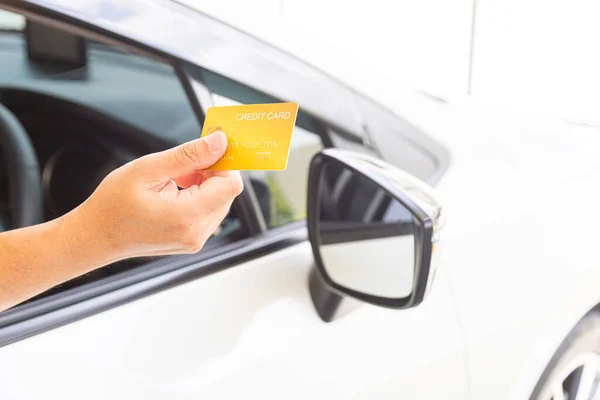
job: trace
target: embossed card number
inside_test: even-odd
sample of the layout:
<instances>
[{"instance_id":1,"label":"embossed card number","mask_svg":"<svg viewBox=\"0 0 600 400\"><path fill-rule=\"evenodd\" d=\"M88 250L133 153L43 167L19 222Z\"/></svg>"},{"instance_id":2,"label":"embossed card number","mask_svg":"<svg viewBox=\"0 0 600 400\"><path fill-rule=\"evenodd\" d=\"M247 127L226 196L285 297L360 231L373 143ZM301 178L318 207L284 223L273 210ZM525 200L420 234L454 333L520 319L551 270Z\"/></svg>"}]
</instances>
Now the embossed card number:
<instances>
[{"instance_id":1,"label":"embossed card number","mask_svg":"<svg viewBox=\"0 0 600 400\"><path fill-rule=\"evenodd\" d=\"M273 104L260 104L233 106L212 107L208 109L201 136L205 136L218 131L224 132L228 139L228 149L221 159L207 170L285 170L287 163L292 135L298 110L298 103L275 103Z\"/></svg>"}]
</instances>

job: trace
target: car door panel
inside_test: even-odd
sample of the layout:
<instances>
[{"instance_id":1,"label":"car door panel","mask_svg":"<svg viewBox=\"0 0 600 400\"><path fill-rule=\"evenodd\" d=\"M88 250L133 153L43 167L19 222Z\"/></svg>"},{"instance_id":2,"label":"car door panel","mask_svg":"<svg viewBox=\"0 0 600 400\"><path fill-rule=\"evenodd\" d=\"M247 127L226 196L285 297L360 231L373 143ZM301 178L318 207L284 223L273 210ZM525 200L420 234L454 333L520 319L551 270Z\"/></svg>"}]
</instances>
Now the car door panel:
<instances>
[{"instance_id":1,"label":"car door panel","mask_svg":"<svg viewBox=\"0 0 600 400\"><path fill-rule=\"evenodd\" d=\"M303 398L307 397L362 398L403 396L415 399L448 398L466 398L461 340L451 295L443 270L438 277L431 295L419 308L402 312L361 304L331 323L322 322L312 305L307 282L313 260L308 241L203 278L198 279L10 345L0 348L0 395L2 399L47 398L77 399L81 398L144 399L227 398L242 396L269 398Z\"/></svg>"}]
</instances>

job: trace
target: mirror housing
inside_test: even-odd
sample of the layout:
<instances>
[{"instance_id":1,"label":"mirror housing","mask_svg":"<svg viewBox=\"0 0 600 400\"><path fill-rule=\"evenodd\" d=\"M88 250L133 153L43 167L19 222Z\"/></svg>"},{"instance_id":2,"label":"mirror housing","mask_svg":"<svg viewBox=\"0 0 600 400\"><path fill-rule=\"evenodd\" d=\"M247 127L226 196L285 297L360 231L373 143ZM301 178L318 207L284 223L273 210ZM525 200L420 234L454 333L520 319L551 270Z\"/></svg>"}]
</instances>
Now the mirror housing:
<instances>
[{"instance_id":1,"label":"mirror housing","mask_svg":"<svg viewBox=\"0 0 600 400\"><path fill-rule=\"evenodd\" d=\"M309 173L308 202L308 231L318 274L326 286L335 294L349 296L374 305L397 309L413 308L422 302L430 288L435 274L435 267L432 263L432 253L442 225L442 208L431 187L409 174L383 161L367 155L336 149L326 149L315 155L311 162Z\"/></svg>"}]
</instances>

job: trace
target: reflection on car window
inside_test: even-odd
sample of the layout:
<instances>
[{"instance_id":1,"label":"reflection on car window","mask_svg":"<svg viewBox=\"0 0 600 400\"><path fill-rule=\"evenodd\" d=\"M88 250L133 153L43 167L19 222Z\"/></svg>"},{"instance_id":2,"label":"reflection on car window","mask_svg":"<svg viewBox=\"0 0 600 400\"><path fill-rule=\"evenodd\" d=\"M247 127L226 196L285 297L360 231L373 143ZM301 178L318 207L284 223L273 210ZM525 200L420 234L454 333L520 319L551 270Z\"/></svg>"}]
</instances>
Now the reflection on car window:
<instances>
[{"instance_id":1,"label":"reflection on car window","mask_svg":"<svg viewBox=\"0 0 600 400\"><path fill-rule=\"evenodd\" d=\"M99 43L33 22L27 20L21 15L0 10L0 89L7 88L41 93L88 107L149 134L150 139L156 138L168 142L181 143L199 136L200 128L187 96L173 67L165 63L120 49L116 46ZM30 28L33 38L27 35L24 28L27 24ZM30 54L32 48L35 55ZM3 97L9 96L3 92Z\"/></svg>"},{"instance_id":2,"label":"reflection on car window","mask_svg":"<svg viewBox=\"0 0 600 400\"><path fill-rule=\"evenodd\" d=\"M291 143L290 152L287 168L283 171L248 171L255 192L269 229L306 218L306 202L309 165L313 155L323 148L321 138L316 132L315 121L307 115L299 111ZM213 101L216 106L235 105L253 103L273 103L279 101L273 98L215 74L207 71L203 71L204 82L212 93Z\"/></svg>"},{"instance_id":3,"label":"reflection on car window","mask_svg":"<svg viewBox=\"0 0 600 400\"><path fill-rule=\"evenodd\" d=\"M10 12L4 10L0 10L0 30L5 31L22 31L25 26L25 17L21 15Z\"/></svg>"}]
</instances>

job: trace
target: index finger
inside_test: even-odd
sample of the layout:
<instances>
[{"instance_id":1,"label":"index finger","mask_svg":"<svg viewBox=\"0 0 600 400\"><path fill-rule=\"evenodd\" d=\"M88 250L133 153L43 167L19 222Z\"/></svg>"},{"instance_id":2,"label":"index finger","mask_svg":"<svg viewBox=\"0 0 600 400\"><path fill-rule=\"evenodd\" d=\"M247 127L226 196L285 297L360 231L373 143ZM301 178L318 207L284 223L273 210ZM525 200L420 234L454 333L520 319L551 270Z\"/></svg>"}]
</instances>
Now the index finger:
<instances>
[{"instance_id":1,"label":"index finger","mask_svg":"<svg viewBox=\"0 0 600 400\"><path fill-rule=\"evenodd\" d=\"M198 206L204 212L212 212L216 210L235 199L243 190L244 185L239 171L213 171L200 186L195 185L183 190L179 191L178 196L186 201L194 203L196 210Z\"/></svg>"}]
</instances>

